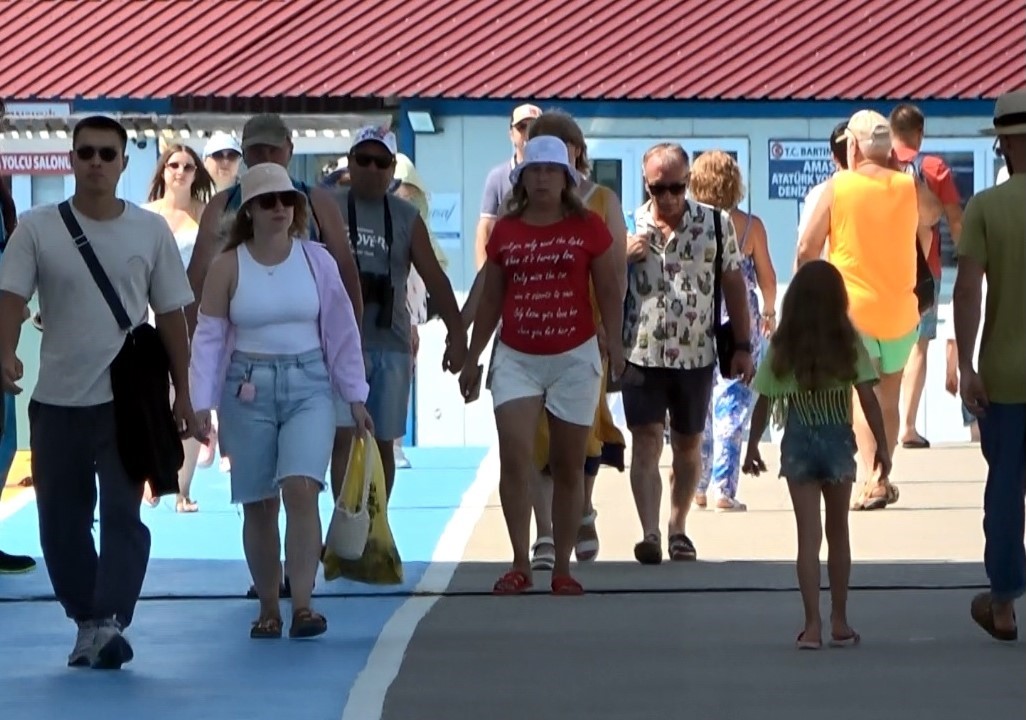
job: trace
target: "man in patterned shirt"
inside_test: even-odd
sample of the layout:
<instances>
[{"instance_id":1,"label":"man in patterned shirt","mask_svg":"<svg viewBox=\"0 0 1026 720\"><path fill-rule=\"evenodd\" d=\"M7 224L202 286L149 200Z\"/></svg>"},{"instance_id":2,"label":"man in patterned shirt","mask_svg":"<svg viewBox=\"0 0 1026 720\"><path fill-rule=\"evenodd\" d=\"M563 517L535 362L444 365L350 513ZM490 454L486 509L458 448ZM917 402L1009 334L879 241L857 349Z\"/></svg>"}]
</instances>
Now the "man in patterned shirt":
<instances>
[{"instance_id":1,"label":"man in patterned shirt","mask_svg":"<svg viewBox=\"0 0 1026 720\"><path fill-rule=\"evenodd\" d=\"M722 301L731 319L737 349L724 375L750 380L754 371L749 340L749 319L738 241L728 213L687 199L688 158L681 145L661 143L648 150L643 159L645 186L650 199L635 214L638 233L628 239L627 252L630 265L623 336L627 366L621 382L625 416L632 438L631 484L644 535L635 548L635 559L644 564L658 564L663 560L659 522L662 487L659 464L664 442L664 422L669 413L672 455L671 510L668 531L668 552L671 560L696 560L696 549L685 531L686 518L697 487L701 467L700 446L710 401L716 352L714 342L714 277L718 243L721 247Z\"/></svg>"}]
</instances>

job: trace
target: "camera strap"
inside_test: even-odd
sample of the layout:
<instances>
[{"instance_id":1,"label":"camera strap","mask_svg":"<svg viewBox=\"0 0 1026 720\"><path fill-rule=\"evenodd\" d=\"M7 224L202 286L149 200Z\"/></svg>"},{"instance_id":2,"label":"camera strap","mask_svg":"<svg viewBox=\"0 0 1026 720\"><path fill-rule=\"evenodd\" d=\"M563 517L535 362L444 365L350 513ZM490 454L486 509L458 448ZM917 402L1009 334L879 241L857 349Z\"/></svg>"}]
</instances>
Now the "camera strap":
<instances>
[{"instance_id":1,"label":"camera strap","mask_svg":"<svg viewBox=\"0 0 1026 720\"><path fill-rule=\"evenodd\" d=\"M358 272L362 272L359 259L358 246L359 235L356 214L356 203L353 191L350 189L347 194L347 202L349 235ZM384 238L387 250L388 275L391 279L391 267L393 236L393 227L387 194L382 198L384 210Z\"/></svg>"}]
</instances>

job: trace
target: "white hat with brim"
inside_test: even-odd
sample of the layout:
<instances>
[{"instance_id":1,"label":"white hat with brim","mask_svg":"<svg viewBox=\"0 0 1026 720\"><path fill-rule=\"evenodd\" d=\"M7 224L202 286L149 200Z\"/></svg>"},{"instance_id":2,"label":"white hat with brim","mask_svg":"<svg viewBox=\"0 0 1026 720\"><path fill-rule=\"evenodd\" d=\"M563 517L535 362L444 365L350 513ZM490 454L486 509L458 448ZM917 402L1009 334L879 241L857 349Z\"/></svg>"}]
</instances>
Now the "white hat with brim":
<instances>
[{"instance_id":1,"label":"white hat with brim","mask_svg":"<svg viewBox=\"0 0 1026 720\"><path fill-rule=\"evenodd\" d=\"M546 164L560 165L564 168L571 185L576 186L579 182L579 175L575 168L570 163L568 150L564 142L555 136L538 136L528 141L524 146L523 159L510 173L510 180L513 185L518 185L523 169L531 165Z\"/></svg>"},{"instance_id":2,"label":"white hat with brim","mask_svg":"<svg viewBox=\"0 0 1026 720\"><path fill-rule=\"evenodd\" d=\"M297 203L305 205L306 199L305 195L296 189L286 169L275 163L262 163L252 167L240 178L241 192L241 204L245 205L253 199L261 195L275 193L292 193L298 196Z\"/></svg>"},{"instance_id":3,"label":"white hat with brim","mask_svg":"<svg viewBox=\"0 0 1026 720\"><path fill-rule=\"evenodd\" d=\"M1026 135L1026 91L1016 91L999 96L995 104L993 127L982 130L983 134L992 136L1009 135Z\"/></svg>"}]
</instances>

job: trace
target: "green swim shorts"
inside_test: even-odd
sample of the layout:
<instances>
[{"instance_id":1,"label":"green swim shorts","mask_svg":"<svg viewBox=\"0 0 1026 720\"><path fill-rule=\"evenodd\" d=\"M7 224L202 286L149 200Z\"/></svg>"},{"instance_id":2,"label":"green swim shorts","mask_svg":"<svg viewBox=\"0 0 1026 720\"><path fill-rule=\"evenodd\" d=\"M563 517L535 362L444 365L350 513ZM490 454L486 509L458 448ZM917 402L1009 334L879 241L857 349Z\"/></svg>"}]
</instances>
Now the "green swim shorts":
<instances>
[{"instance_id":1,"label":"green swim shorts","mask_svg":"<svg viewBox=\"0 0 1026 720\"><path fill-rule=\"evenodd\" d=\"M919 338L919 329L918 324L911 332L899 338L887 340L882 340L860 333L863 342L869 354L870 358L877 361L881 374L893 374L903 370L913 347Z\"/></svg>"}]
</instances>

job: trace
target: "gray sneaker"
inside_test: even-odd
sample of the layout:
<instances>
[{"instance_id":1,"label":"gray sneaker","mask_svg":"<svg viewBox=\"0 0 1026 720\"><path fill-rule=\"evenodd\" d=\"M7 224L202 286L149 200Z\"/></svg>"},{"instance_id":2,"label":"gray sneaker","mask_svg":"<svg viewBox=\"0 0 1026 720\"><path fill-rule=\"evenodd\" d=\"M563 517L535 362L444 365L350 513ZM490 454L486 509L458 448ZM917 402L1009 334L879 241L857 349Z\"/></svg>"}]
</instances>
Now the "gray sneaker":
<instances>
[{"instance_id":1,"label":"gray sneaker","mask_svg":"<svg viewBox=\"0 0 1026 720\"><path fill-rule=\"evenodd\" d=\"M96 628L92 650L91 668L95 669L114 670L120 669L123 665L133 659L134 653L128 641L124 638L116 621L111 619L99 622Z\"/></svg>"},{"instance_id":2,"label":"gray sneaker","mask_svg":"<svg viewBox=\"0 0 1026 720\"><path fill-rule=\"evenodd\" d=\"M91 621L86 621L78 624L78 629L77 636L74 648L68 658L68 667L87 667L91 665L92 659L93 646L96 632L96 624Z\"/></svg>"}]
</instances>

